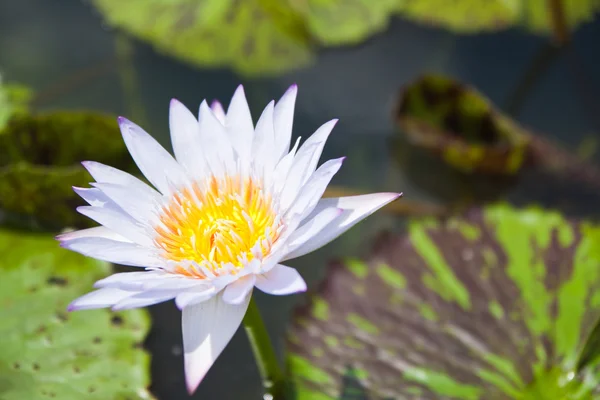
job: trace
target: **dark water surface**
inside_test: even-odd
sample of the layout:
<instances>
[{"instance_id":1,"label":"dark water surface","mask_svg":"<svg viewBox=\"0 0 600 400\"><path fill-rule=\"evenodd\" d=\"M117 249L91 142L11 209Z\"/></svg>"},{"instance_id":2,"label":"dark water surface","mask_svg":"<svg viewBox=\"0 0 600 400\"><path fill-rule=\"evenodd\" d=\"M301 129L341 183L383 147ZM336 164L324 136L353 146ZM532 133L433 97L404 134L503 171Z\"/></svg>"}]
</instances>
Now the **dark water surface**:
<instances>
[{"instance_id":1,"label":"dark water surface","mask_svg":"<svg viewBox=\"0 0 600 400\"><path fill-rule=\"evenodd\" d=\"M35 109L95 109L126 116L137 122L168 147L168 103L173 96L195 110L203 98L220 99L226 104L238 83L244 83L255 119L269 100L280 96L291 83L298 83L300 89L293 135L306 137L321 124L333 118L341 118L325 149L324 159L348 155L346 163L333 182L362 192L385 191L403 191L409 200L435 200L434 192L415 181L414 176L427 175L436 184L437 164L424 164L419 174L407 173L393 157L389 139L396 134L390 113L398 88L426 71L444 72L476 86L499 105L505 104L526 67L546 40L517 31L469 37L458 37L444 31L421 27L395 19L388 31L357 47L324 51L312 67L270 79L245 80L227 70L206 70L187 65L156 53L149 45L133 40L135 53L130 63L117 62L115 44L119 34L102 25L100 17L89 4L75 0L0 0L0 71L5 79L29 85L40 92ZM596 89L600 89L600 26L598 22L580 28L574 39L573 49L584 66L584 75L563 53L541 78L521 109L518 119L528 126L574 148L587 136L599 139L600 111ZM189 399L185 390L181 349L180 313L171 302L150 307L155 324L146 344L153 355L151 388L160 400ZM260 399L261 391L259 377L244 333L239 331L209 373L194 397L198 399ZM327 259L338 256L360 256L368 251L375 233L382 229L400 230L404 220L380 212L336 242L315 253L289 263L299 269L313 289L324 274ZM283 350L283 337L291 309L303 296L267 297L259 293L257 297L278 350ZM536 193L542 199L561 195L551 191ZM123 82L138 85L128 92L123 90ZM592 93L593 101L581 102ZM590 207L597 207L595 201L589 200ZM133 71L135 81L127 76Z\"/></svg>"}]
</instances>

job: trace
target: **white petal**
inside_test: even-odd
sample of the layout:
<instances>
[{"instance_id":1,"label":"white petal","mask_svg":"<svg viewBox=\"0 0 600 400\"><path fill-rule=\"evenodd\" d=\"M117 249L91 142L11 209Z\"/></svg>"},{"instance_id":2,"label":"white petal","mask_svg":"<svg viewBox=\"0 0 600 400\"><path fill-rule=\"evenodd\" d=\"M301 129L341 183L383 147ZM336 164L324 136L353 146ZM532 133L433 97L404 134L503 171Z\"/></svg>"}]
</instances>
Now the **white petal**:
<instances>
[{"instance_id":1,"label":"white petal","mask_svg":"<svg viewBox=\"0 0 600 400\"><path fill-rule=\"evenodd\" d=\"M199 116L199 120L201 143L202 148L205 153L207 164L214 175L221 176L224 172L233 171L234 165L234 154L232 145L226 130L224 126L219 121L215 116L205 100L200 104Z\"/></svg>"},{"instance_id":2,"label":"white petal","mask_svg":"<svg viewBox=\"0 0 600 400\"><path fill-rule=\"evenodd\" d=\"M226 115L222 105L219 101L215 100L211 103L211 104L210 108L217 119L224 125L225 125L226 121Z\"/></svg>"},{"instance_id":3,"label":"white petal","mask_svg":"<svg viewBox=\"0 0 600 400\"><path fill-rule=\"evenodd\" d=\"M310 173L314 172L317 166L323 150L325 144L330 134L337 123L339 119L334 119L327 122L317 129L307 140L303 145L309 147L314 144L318 145L315 151L311 151L313 157L307 167ZM302 148L298 151L301 152Z\"/></svg>"},{"instance_id":4,"label":"white petal","mask_svg":"<svg viewBox=\"0 0 600 400\"><path fill-rule=\"evenodd\" d=\"M131 243L131 241L103 226L90 228L74 231L64 233L56 236L56 239L60 241L67 241L75 239L84 238L104 238L127 243Z\"/></svg>"},{"instance_id":5,"label":"white petal","mask_svg":"<svg viewBox=\"0 0 600 400\"><path fill-rule=\"evenodd\" d=\"M223 301L230 304L240 304L245 301L246 298L254 286L256 279L255 275L251 274L240 278L233 282L226 287L223 293Z\"/></svg>"},{"instance_id":6,"label":"white petal","mask_svg":"<svg viewBox=\"0 0 600 400\"><path fill-rule=\"evenodd\" d=\"M307 286L304 280L296 269L284 265L278 264L264 274L258 275L255 286L263 292L274 295L285 295L299 292L303 292L307 290Z\"/></svg>"},{"instance_id":7,"label":"white petal","mask_svg":"<svg viewBox=\"0 0 600 400\"><path fill-rule=\"evenodd\" d=\"M81 163L98 183L109 183L129 187L133 192L137 193L141 196L159 199L161 195L151 187L139 179L130 174L112 167L99 163L91 161L86 161Z\"/></svg>"},{"instance_id":8,"label":"white petal","mask_svg":"<svg viewBox=\"0 0 600 400\"><path fill-rule=\"evenodd\" d=\"M336 124L338 120L334 119L324 124L312 135L305 141L298 151L293 164L290 170L290 179L283 192L285 194L290 189L295 188L299 188L306 183L315 170L324 147L329 135Z\"/></svg>"},{"instance_id":9,"label":"white petal","mask_svg":"<svg viewBox=\"0 0 600 400\"><path fill-rule=\"evenodd\" d=\"M143 283L150 281L164 281L165 277L172 275L160 270L152 270L154 271L132 272L128 272L116 273L109 276L94 283L94 288L103 288L108 287L119 288L125 290L130 290L141 291L143 288Z\"/></svg>"},{"instance_id":10,"label":"white petal","mask_svg":"<svg viewBox=\"0 0 600 400\"><path fill-rule=\"evenodd\" d=\"M195 116L181 103L175 99L171 99L170 108L169 120L172 144L175 156L177 160L185 169L189 177L196 178L204 176L206 169L205 160L201 144L199 123Z\"/></svg>"},{"instance_id":11,"label":"white petal","mask_svg":"<svg viewBox=\"0 0 600 400\"><path fill-rule=\"evenodd\" d=\"M274 113L274 126L275 136L274 153L276 160L280 160L289 151L292 133L293 121L295 105L298 90L297 85L294 84L287 90L275 106Z\"/></svg>"},{"instance_id":12,"label":"white petal","mask_svg":"<svg viewBox=\"0 0 600 400\"><path fill-rule=\"evenodd\" d=\"M340 169L345 157L337 159L329 160L323 164L312 174L307 182L300 191L294 202L286 213L285 217L289 220L293 219L299 215L302 221L310 214L325 191L329 183L333 177Z\"/></svg>"},{"instance_id":13,"label":"white petal","mask_svg":"<svg viewBox=\"0 0 600 400\"><path fill-rule=\"evenodd\" d=\"M382 207L394 200L398 198L401 194L393 193L378 193L365 195L334 198L329 198L321 199L318 204L307 219L318 214L321 210L331 207L338 207L344 209L342 215L332 223L328 225L317 235L310 239L302 245L285 256L283 260L287 260L301 256L311 252L327 244L345 232L356 224Z\"/></svg>"},{"instance_id":14,"label":"white petal","mask_svg":"<svg viewBox=\"0 0 600 400\"><path fill-rule=\"evenodd\" d=\"M119 117L119 123L125 143L132 157L140 170L144 175L159 191L165 195L171 193L172 189L184 186L189 182L182 168L175 160L155 139L134 123L122 117Z\"/></svg>"},{"instance_id":15,"label":"white petal","mask_svg":"<svg viewBox=\"0 0 600 400\"><path fill-rule=\"evenodd\" d=\"M182 310L186 307L195 305L208 300L216 295L218 290L214 287L207 287L209 288L188 291L178 294L175 300L177 307Z\"/></svg>"},{"instance_id":16,"label":"white petal","mask_svg":"<svg viewBox=\"0 0 600 400\"><path fill-rule=\"evenodd\" d=\"M311 176L306 167L313 155L309 151L305 151L301 154L297 153L294 157L288 173L276 188L280 195L280 210L287 210L298 194L303 185L305 175ZM313 144L309 149L317 149L317 144ZM278 175L278 179L282 179Z\"/></svg>"},{"instance_id":17,"label":"white petal","mask_svg":"<svg viewBox=\"0 0 600 400\"><path fill-rule=\"evenodd\" d=\"M96 188L87 188L73 187L73 190L85 201L92 206L100 208L107 208L111 209L120 210L120 207L109 198L100 190Z\"/></svg>"},{"instance_id":18,"label":"white petal","mask_svg":"<svg viewBox=\"0 0 600 400\"><path fill-rule=\"evenodd\" d=\"M264 178L265 185L268 185L272 176L275 164L278 160L275 155L273 146L274 142L273 111L274 113L274 103L272 100L264 110L257 123L255 131L254 139L252 147L253 170L257 177Z\"/></svg>"},{"instance_id":19,"label":"white petal","mask_svg":"<svg viewBox=\"0 0 600 400\"><path fill-rule=\"evenodd\" d=\"M104 238L92 237L85 237L69 240L65 240L61 242L61 246L90 257L118 264L143 267L159 267L165 263L158 255L155 250L146 248L132 243L127 243Z\"/></svg>"},{"instance_id":20,"label":"white petal","mask_svg":"<svg viewBox=\"0 0 600 400\"><path fill-rule=\"evenodd\" d=\"M93 183L93 185L105 194L125 212L134 219L146 226L151 226L155 224L157 215L156 213L159 208L159 204L154 197L146 197L139 193L137 193L129 187L108 183Z\"/></svg>"},{"instance_id":21,"label":"white petal","mask_svg":"<svg viewBox=\"0 0 600 400\"><path fill-rule=\"evenodd\" d=\"M127 291L115 288L104 288L89 293L75 300L68 306L68 310L71 311L100 308L111 307L125 298L137 294L133 291Z\"/></svg>"},{"instance_id":22,"label":"white petal","mask_svg":"<svg viewBox=\"0 0 600 400\"><path fill-rule=\"evenodd\" d=\"M298 229L287 238L287 252L291 252L302 245L309 240L320 233L325 227L331 223L343 213L343 209L332 207L321 210L313 216L305 220Z\"/></svg>"},{"instance_id":23,"label":"white petal","mask_svg":"<svg viewBox=\"0 0 600 400\"><path fill-rule=\"evenodd\" d=\"M130 240L138 244L145 246L153 246L153 241L144 228L137 224L133 218L118 208L105 208L89 206L81 206L76 208L78 212L88 217L102 225L120 234Z\"/></svg>"},{"instance_id":24,"label":"white petal","mask_svg":"<svg viewBox=\"0 0 600 400\"><path fill-rule=\"evenodd\" d=\"M296 141L293 147L290 152L283 156L277 164L274 171L273 180L273 185L272 187L273 193L279 193L284 187L286 183L290 169L293 163L296 152L300 141L300 136Z\"/></svg>"},{"instance_id":25,"label":"white petal","mask_svg":"<svg viewBox=\"0 0 600 400\"><path fill-rule=\"evenodd\" d=\"M112 307L112 310L116 311L121 310L137 308L149 306L173 299L176 295L177 291L150 290L150 291L138 293L121 300Z\"/></svg>"},{"instance_id":26,"label":"white petal","mask_svg":"<svg viewBox=\"0 0 600 400\"><path fill-rule=\"evenodd\" d=\"M188 392L193 393L217 358L229 342L240 325L249 304L250 296L242 303L238 305L226 304L219 295L209 300L196 305L185 307L182 313L182 323L185 373Z\"/></svg>"},{"instance_id":27,"label":"white petal","mask_svg":"<svg viewBox=\"0 0 600 400\"><path fill-rule=\"evenodd\" d=\"M239 85L233 96L228 109L226 119L226 127L232 143L238 155L243 163L249 163L254 133L254 125L242 85Z\"/></svg>"}]
</instances>

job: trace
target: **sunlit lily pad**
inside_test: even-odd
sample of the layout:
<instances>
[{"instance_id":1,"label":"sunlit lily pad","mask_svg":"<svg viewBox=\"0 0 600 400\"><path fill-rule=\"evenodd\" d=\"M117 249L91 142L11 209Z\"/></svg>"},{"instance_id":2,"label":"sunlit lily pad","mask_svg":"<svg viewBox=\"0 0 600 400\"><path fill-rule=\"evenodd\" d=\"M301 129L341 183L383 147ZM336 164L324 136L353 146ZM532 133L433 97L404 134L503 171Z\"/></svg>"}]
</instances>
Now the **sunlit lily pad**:
<instances>
[{"instance_id":1,"label":"sunlit lily pad","mask_svg":"<svg viewBox=\"0 0 600 400\"><path fill-rule=\"evenodd\" d=\"M151 399L146 388L149 384L149 357L140 346L149 328L149 319L145 311L139 310L118 313L102 310L68 313L65 308L75 298L88 291L93 282L109 273L109 265L60 248L53 237L30 235L20 232L0 231L0 269L2 276L0 280L0 377L0 400L38 400L55 398L65 400L95 399L100 400Z\"/></svg>"},{"instance_id":2,"label":"sunlit lily pad","mask_svg":"<svg viewBox=\"0 0 600 400\"><path fill-rule=\"evenodd\" d=\"M320 290L311 297L310 304L296 312L288 343L288 365L299 399L339 399L344 377L350 367L370 399L518 399L522 400L591 399L600 397L598 362L593 360L577 370L579 354L600 313L600 227L590 223L567 220L558 213L534 208L515 210L506 205L494 205L443 221L427 219L410 222L406 236L387 234L379 238L371 256L365 261L350 259L334 264Z\"/></svg>"},{"instance_id":3,"label":"sunlit lily pad","mask_svg":"<svg viewBox=\"0 0 600 400\"><path fill-rule=\"evenodd\" d=\"M385 29L397 5L398 0L380 0L376 1L364 0L310 0L304 1L286 0L304 19L310 34L320 43L327 46L347 44L356 44Z\"/></svg>"},{"instance_id":4,"label":"sunlit lily pad","mask_svg":"<svg viewBox=\"0 0 600 400\"><path fill-rule=\"evenodd\" d=\"M86 226L90 224L90 220L80 215L73 209L82 203L70 186L86 186L92 179L79 162L86 160L94 160L129 170L133 170L133 163L120 136L120 132L115 118L95 113L81 112L55 112L49 114L32 116L28 114L14 115L0 135L0 209L13 213L33 218L38 224L49 227Z\"/></svg>"},{"instance_id":5,"label":"sunlit lily pad","mask_svg":"<svg viewBox=\"0 0 600 400\"><path fill-rule=\"evenodd\" d=\"M514 26L520 26L537 33L549 33L554 31L554 22L549 6L553 2L546 0L460 0L456 1L438 0L424 0L420 1L404 0L398 0L398 9L403 16L419 22L442 27L461 33L475 33L483 31L495 31ZM600 3L596 0L558 0L566 26L572 29L583 23L591 21L600 9Z\"/></svg>"},{"instance_id":6,"label":"sunlit lily pad","mask_svg":"<svg viewBox=\"0 0 600 400\"><path fill-rule=\"evenodd\" d=\"M402 130L408 135L408 139L415 145L431 150L452 166L466 172L479 172L501 174L513 174L519 171L526 157L530 136L518 125L493 107L492 103L474 89L443 76L428 75L422 77L404 88L394 117Z\"/></svg>"},{"instance_id":7,"label":"sunlit lily pad","mask_svg":"<svg viewBox=\"0 0 600 400\"><path fill-rule=\"evenodd\" d=\"M206 67L229 66L242 73L253 75L281 72L288 69L301 67L309 62L312 58L308 36L303 23L292 9L283 2L276 0L174 0L170 1L158 0L94 0L94 4L102 13L109 24L131 33L138 37L151 43L162 52L197 65Z\"/></svg>"}]
</instances>

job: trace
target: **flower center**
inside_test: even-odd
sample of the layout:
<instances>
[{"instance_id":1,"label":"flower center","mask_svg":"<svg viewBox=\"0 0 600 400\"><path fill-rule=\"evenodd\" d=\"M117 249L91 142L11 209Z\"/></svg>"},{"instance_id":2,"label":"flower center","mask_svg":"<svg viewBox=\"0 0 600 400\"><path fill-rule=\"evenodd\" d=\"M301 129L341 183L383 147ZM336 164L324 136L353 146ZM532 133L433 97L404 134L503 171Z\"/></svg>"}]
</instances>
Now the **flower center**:
<instances>
[{"instance_id":1,"label":"flower center","mask_svg":"<svg viewBox=\"0 0 600 400\"><path fill-rule=\"evenodd\" d=\"M255 258L261 258L269 253L272 245L278 238L282 224L273 209L271 196L264 193L260 185L250 178L229 177L218 179L213 177L207 180L175 193L167 205L161 207L160 222L155 228L155 243L162 250L165 258L179 263L176 272L201 278L206 277L206 269L216 275L232 269L233 273Z\"/></svg>"}]
</instances>

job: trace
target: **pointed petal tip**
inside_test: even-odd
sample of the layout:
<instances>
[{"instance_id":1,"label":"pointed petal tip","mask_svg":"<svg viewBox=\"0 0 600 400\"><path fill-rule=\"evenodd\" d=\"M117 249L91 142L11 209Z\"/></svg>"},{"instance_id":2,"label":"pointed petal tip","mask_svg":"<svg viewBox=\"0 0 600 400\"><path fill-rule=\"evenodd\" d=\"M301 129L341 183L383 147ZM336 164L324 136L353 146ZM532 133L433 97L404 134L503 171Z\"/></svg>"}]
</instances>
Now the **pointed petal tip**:
<instances>
[{"instance_id":1,"label":"pointed petal tip","mask_svg":"<svg viewBox=\"0 0 600 400\"><path fill-rule=\"evenodd\" d=\"M130 121L126 118L122 116L118 116L117 119L118 124L121 125L126 123Z\"/></svg>"},{"instance_id":2,"label":"pointed petal tip","mask_svg":"<svg viewBox=\"0 0 600 400\"><path fill-rule=\"evenodd\" d=\"M67 307L67 312L73 312L78 310L77 305L76 307L75 301L72 301Z\"/></svg>"},{"instance_id":3,"label":"pointed petal tip","mask_svg":"<svg viewBox=\"0 0 600 400\"><path fill-rule=\"evenodd\" d=\"M219 100L215 99L211 102L211 103L210 107L213 108L221 107L222 109L222 105Z\"/></svg>"},{"instance_id":4,"label":"pointed petal tip","mask_svg":"<svg viewBox=\"0 0 600 400\"><path fill-rule=\"evenodd\" d=\"M187 391L190 396L194 394L198 387L201 382L202 378L196 381L195 383L195 380L189 379L188 378L186 374L186 385Z\"/></svg>"},{"instance_id":5,"label":"pointed petal tip","mask_svg":"<svg viewBox=\"0 0 600 400\"><path fill-rule=\"evenodd\" d=\"M182 104L179 100L175 98L171 98L170 102L170 106L181 104Z\"/></svg>"},{"instance_id":6,"label":"pointed petal tip","mask_svg":"<svg viewBox=\"0 0 600 400\"><path fill-rule=\"evenodd\" d=\"M235 92L242 91L240 92L244 92L244 89L243 84L239 84L236 89Z\"/></svg>"}]
</instances>

